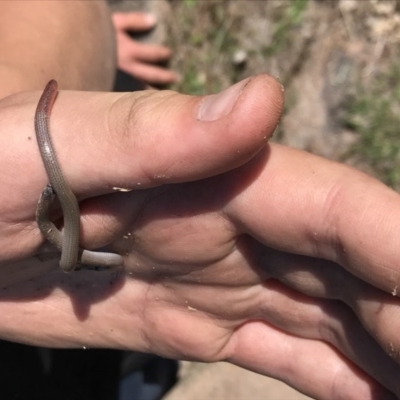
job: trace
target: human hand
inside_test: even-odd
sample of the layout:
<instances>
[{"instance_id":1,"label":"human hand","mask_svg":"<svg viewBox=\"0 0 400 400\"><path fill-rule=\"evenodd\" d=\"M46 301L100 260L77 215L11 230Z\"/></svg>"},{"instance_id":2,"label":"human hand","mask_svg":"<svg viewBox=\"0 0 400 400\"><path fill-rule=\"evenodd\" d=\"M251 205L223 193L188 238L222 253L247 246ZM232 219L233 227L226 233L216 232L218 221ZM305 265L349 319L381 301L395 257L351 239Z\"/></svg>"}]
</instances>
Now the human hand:
<instances>
[{"instance_id":1,"label":"human hand","mask_svg":"<svg viewBox=\"0 0 400 400\"><path fill-rule=\"evenodd\" d=\"M150 84L169 84L175 82L177 78L176 74L169 70L156 65L155 64L168 60L171 55L171 50L165 46L141 43L130 36L129 32L137 32L148 31L156 25L155 17L151 14L136 12L123 13L121 12L115 12L112 16L113 23L116 31L118 62L118 67L123 71L141 80Z\"/></svg>"},{"instance_id":2,"label":"human hand","mask_svg":"<svg viewBox=\"0 0 400 400\"><path fill-rule=\"evenodd\" d=\"M53 111L51 128L68 181L81 200L83 246L95 249L116 239L113 249L125 254L125 270L104 272L80 271L67 276L58 270L56 261L15 260L32 255L42 239L33 220L36 199L47 181L35 143L26 139L32 132L33 113L39 94L20 94L4 101L0 113L4 130L1 158L9 174L0 177L2 187L13 187L13 191L0 194L2 255L0 316L2 337L41 345L129 348L171 357L209 361L225 360L282 380L316 398L376 399L391 398L377 382L399 396L398 365L370 338L369 331L393 358L399 345L396 324L396 299L391 294L400 280L396 262L398 245L394 235L400 211L399 196L374 180L351 169L308 154L275 145L258 152L278 121L282 103L280 85L263 75L249 82L231 113L211 123L195 119L201 99L164 92L146 92L127 95L61 92ZM127 193L111 193L114 186L145 189ZM24 174L29 160L31 175Z\"/></svg>"},{"instance_id":3,"label":"human hand","mask_svg":"<svg viewBox=\"0 0 400 400\"><path fill-rule=\"evenodd\" d=\"M130 221L127 240L120 243L120 250L129 252L127 263L127 278L117 296L118 309L124 315L116 324L114 316L107 326L118 326L118 333L130 332L126 316L143 314L140 348L166 357L211 362L224 360L265 375L282 380L302 392L316 399L394 399L400 396L397 320L400 302L392 296L398 288L397 240L391 241L400 215L400 196L373 179L349 168L299 151L272 144L245 165L222 175L197 182L152 190L152 195L134 201L126 195L125 201L115 199L115 208ZM126 334L122 340L125 346L137 346L136 337Z\"/></svg>"}]
</instances>

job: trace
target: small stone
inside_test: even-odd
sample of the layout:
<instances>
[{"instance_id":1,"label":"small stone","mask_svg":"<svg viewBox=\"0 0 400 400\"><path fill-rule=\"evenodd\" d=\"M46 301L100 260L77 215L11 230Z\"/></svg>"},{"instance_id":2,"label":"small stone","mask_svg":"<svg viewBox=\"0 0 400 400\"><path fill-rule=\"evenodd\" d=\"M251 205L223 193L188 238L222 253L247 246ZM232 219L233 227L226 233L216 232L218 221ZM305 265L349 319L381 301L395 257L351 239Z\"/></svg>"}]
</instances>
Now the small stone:
<instances>
[{"instance_id":1,"label":"small stone","mask_svg":"<svg viewBox=\"0 0 400 400\"><path fill-rule=\"evenodd\" d=\"M237 66L239 66L245 64L247 60L248 55L247 54L244 50L239 50L235 52L232 59L232 63Z\"/></svg>"}]
</instances>

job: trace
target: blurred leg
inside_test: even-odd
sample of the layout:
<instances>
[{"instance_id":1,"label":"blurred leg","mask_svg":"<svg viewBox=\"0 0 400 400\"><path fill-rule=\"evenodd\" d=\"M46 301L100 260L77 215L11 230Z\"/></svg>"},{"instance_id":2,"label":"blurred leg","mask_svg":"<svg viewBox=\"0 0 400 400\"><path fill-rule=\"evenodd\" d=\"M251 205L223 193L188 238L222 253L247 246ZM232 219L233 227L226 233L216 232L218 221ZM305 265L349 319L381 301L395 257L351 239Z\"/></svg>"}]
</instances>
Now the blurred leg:
<instances>
[{"instance_id":1,"label":"blurred leg","mask_svg":"<svg viewBox=\"0 0 400 400\"><path fill-rule=\"evenodd\" d=\"M0 56L0 98L12 93L27 90L42 90L49 79L53 78L58 80L61 89L89 90L112 90L116 65L115 37L109 10L106 1L35 1L35 6L29 1L0 1L0 46L2 50Z\"/></svg>"}]
</instances>

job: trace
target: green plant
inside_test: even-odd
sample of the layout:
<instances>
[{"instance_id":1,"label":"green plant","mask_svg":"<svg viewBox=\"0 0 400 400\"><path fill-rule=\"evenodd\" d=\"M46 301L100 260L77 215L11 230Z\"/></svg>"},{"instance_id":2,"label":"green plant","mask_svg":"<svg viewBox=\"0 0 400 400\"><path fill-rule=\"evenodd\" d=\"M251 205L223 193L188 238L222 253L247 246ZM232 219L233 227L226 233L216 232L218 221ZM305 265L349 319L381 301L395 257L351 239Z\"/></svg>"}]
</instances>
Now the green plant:
<instances>
[{"instance_id":1,"label":"green plant","mask_svg":"<svg viewBox=\"0 0 400 400\"><path fill-rule=\"evenodd\" d=\"M191 7L195 5L197 0L184 0L185 7L186 6Z\"/></svg>"},{"instance_id":2,"label":"green plant","mask_svg":"<svg viewBox=\"0 0 400 400\"><path fill-rule=\"evenodd\" d=\"M232 55L236 48L236 41L231 33L236 20L227 13L227 1L216 1L212 0L202 1L190 0L190 7L184 7L177 3L175 7L180 14L179 32L170 37L184 37L185 41L175 42L173 46L178 49L178 55L176 67L181 73L181 81L172 88L181 92L194 95L200 95L217 92L231 83L232 68L231 63ZM176 28L172 29L173 33Z\"/></svg>"},{"instance_id":3,"label":"green plant","mask_svg":"<svg viewBox=\"0 0 400 400\"><path fill-rule=\"evenodd\" d=\"M308 4L308 0L291 0L289 4L282 9L282 15L277 17L277 22L274 28L273 32L271 45L264 47L263 51L264 55L268 57L276 54L286 49L289 43L290 39L289 33L301 23L304 11L306 10Z\"/></svg>"},{"instance_id":4,"label":"green plant","mask_svg":"<svg viewBox=\"0 0 400 400\"><path fill-rule=\"evenodd\" d=\"M396 189L400 190L400 118L399 114L400 106L400 70L399 66L393 66L384 74L378 76L368 92L364 89L360 88L358 95L349 102L343 123L348 127L357 132L359 136L357 141L344 156L344 160L350 157L368 164L382 181Z\"/></svg>"},{"instance_id":5,"label":"green plant","mask_svg":"<svg viewBox=\"0 0 400 400\"><path fill-rule=\"evenodd\" d=\"M185 65L184 72L181 83L180 90L181 92L193 95L202 95L206 92L205 88L205 84L204 80L200 74L194 62L190 62Z\"/></svg>"}]
</instances>

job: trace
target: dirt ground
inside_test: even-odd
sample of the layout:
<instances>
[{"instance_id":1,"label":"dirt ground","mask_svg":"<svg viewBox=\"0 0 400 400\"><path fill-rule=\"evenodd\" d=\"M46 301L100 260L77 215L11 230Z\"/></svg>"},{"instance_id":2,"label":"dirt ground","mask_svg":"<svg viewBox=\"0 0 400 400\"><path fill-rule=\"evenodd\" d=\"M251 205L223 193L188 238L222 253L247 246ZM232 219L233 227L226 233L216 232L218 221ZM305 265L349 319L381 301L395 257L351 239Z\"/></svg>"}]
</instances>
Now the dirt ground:
<instances>
[{"instance_id":1,"label":"dirt ground","mask_svg":"<svg viewBox=\"0 0 400 400\"><path fill-rule=\"evenodd\" d=\"M134 1L114 0L117 8L126 10L137 9L151 11L157 15L160 22L156 30L142 40L168 44L175 52L170 66L181 75L182 79L173 89L195 95L216 92L245 77L261 73L268 73L279 78L285 87L286 107L282 120L273 140L330 158L346 162L376 176L396 189L400 189L400 139L393 127L399 126L400 92L400 69L398 65L400 34L400 3L395 1L353 0L290 0L252 1L226 0L222 1L180 0ZM286 400L307 398L281 383L223 363L209 365L183 362L180 383L163 400L203 400L207 399L230 400Z\"/></svg>"},{"instance_id":2,"label":"dirt ground","mask_svg":"<svg viewBox=\"0 0 400 400\"><path fill-rule=\"evenodd\" d=\"M310 398L298 392L281 382L270 378L261 376L228 363L223 363L205 364L189 362L182 362L180 382L162 400L306 400Z\"/></svg>"}]
</instances>

